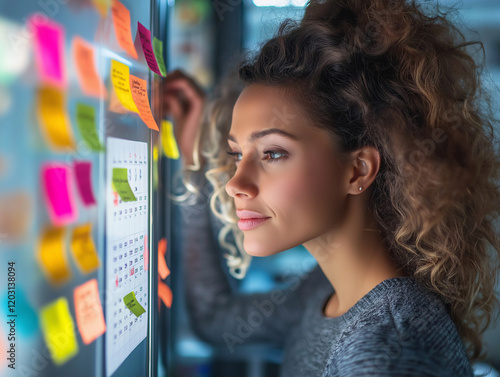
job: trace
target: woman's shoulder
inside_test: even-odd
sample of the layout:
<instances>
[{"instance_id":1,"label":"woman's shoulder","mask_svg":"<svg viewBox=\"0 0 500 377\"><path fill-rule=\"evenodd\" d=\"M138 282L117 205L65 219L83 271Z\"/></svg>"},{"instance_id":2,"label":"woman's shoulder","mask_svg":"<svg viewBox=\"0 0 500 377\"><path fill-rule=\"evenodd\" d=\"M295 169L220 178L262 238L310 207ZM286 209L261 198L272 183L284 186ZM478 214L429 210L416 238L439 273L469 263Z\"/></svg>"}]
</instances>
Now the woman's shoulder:
<instances>
[{"instance_id":1,"label":"woman's shoulder","mask_svg":"<svg viewBox=\"0 0 500 377\"><path fill-rule=\"evenodd\" d=\"M425 289L412 278L397 278L388 280L378 291L376 298L370 302L370 306L348 324L339 340L333 348L330 357L330 368L339 370L338 375L347 376L361 375L369 370L376 371L382 375L415 376L472 376L472 369L460 336L443 302L435 295Z\"/></svg>"}]
</instances>

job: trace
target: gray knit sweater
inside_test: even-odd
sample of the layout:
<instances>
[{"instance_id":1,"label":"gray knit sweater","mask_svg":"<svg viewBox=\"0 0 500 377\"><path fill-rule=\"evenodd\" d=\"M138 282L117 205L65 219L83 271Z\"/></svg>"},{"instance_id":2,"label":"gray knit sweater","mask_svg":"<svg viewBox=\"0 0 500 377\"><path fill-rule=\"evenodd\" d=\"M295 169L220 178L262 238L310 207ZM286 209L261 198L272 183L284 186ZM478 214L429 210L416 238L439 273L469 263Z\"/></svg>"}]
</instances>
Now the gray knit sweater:
<instances>
[{"instance_id":1,"label":"gray knit sweater","mask_svg":"<svg viewBox=\"0 0 500 377\"><path fill-rule=\"evenodd\" d=\"M287 288L274 290L270 292L246 295L234 293L220 262L221 250L215 238L221 223L210 213L206 195L202 196L195 206L182 206L186 297L191 325L200 338L214 345L224 346L231 352L242 344L266 342L284 349L280 377L320 377L403 376L473 377L472 368L456 328L441 300L410 277L403 277L387 279L376 286L343 315L335 318L328 318L323 315L323 307L334 290L318 266L305 275L296 277Z\"/></svg>"}]
</instances>

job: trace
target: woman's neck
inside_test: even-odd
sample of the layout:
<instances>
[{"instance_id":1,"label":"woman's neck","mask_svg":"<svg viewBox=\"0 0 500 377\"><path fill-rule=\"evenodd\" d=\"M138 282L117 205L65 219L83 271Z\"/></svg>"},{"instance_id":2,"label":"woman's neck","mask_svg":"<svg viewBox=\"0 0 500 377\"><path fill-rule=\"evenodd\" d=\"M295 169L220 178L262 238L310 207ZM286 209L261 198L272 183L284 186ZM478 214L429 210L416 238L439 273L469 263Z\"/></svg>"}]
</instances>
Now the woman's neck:
<instances>
[{"instance_id":1,"label":"woman's neck","mask_svg":"<svg viewBox=\"0 0 500 377\"><path fill-rule=\"evenodd\" d=\"M338 316L346 312L360 299L381 282L387 279L406 275L397 269L384 246L381 234L370 218L367 222L368 217L355 219L351 217L340 228L322 235L303 244L315 258L326 277L334 288L335 292L325 307L325 315L333 317ZM367 223L369 227L362 225Z\"/></svg>"}]
</instances>

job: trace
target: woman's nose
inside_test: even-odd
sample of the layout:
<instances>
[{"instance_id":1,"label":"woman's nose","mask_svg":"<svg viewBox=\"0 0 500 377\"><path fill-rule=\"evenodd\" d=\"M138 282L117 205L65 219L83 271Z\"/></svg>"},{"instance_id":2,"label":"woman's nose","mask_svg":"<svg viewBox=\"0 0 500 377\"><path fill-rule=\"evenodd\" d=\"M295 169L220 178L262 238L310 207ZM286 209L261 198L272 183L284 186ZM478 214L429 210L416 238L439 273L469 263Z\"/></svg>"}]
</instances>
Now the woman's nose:
<instances>
[{"instance_id":1,"label":"woman's nose","mask_svg":"<svg viewBox=\"0 0 500 377\"><path fill-rule=\"evenodd\" d=\"M248 164L249 162L240 161L235 173L225 186L226 191L228 195L234 198L238 197L241 198L252 198L257 195L258 189L256 183L256 178L257 178L255 173Z\"/></svg>"}]
</instances>

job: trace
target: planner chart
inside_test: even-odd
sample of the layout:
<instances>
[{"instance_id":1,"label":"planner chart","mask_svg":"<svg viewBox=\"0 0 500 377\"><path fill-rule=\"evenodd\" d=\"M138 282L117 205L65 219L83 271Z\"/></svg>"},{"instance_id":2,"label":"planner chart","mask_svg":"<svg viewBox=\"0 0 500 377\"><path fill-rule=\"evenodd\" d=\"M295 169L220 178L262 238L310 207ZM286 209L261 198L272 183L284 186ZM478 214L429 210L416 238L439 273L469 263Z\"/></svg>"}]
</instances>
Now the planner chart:
<instances>
[{"instance_id":1,"label":"planner chart","mask_svg":"<svg viewBox=\"0 0 500 377\"><path fill-rule=\"evenodd\" d=\"M107 325L106 348L106 376L111 376L128 356L147 336L148 312L148 202L149 184L147 143L108 137L107 144L106 225L107 229L106 250L106 321Z\"/></svg>"}]
</instances>

